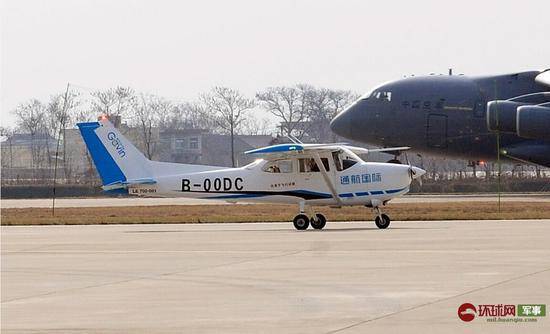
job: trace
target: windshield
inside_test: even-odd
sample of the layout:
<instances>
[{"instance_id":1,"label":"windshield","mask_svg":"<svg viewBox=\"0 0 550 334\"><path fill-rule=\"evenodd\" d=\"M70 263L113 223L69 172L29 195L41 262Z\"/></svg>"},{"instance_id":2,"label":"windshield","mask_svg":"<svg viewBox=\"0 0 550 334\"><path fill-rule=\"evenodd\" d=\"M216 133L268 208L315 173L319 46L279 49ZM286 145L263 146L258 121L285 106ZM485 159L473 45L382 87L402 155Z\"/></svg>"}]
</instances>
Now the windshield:
<instances>
[{"instance_id":1,"label":"windshield","mask_svg":"<svg viewBox=\"0 0 550 334\"><path fill-rule=\"evenodd\" d=\"M364 100L367 99L373 94L374 90L371 90L361 96L360 99L360 100Z\"/></svg>"},{"instance_id":2,"label":"windshield","mask_svg":"<svg viewBox=\"0 0 550 334\"><path fill-rule=\"evenodd\" d=\"M243 168L248 169L252 169L265 160L263 159L256 159L256 160L244 166Z\"/></svg>"}]
</instances>

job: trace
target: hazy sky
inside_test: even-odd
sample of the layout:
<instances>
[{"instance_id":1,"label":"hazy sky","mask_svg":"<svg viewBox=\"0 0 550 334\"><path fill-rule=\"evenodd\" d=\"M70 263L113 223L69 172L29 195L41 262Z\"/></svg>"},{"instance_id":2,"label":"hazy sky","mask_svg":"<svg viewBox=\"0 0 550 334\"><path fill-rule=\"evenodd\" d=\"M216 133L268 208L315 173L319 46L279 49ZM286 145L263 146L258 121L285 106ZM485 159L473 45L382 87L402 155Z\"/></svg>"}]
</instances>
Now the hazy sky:
<instances>
[{"instance_id":1,"label":"hazy sky","mask_svg":"<svg viewBox=\"0 0 550 334\"><path fill-rule=\"evenodd\" d=\"M456 73L486 74L550 68L550 1L419 1L346 1L234 0L228 1L100 0L2 0L1 17L1 90L2 124L14 124L10 112L18 104L34 96L46 102L50 94L63 91L67 82L96 89L122 85L172 98L191 99L214 85L227 85L251 96L258 90L272 85L288 85L301 82L322 86L363 92L382 82L399 78L406 74L446 73L448 67L453 67Z\"/></svg>"}]
</instances>

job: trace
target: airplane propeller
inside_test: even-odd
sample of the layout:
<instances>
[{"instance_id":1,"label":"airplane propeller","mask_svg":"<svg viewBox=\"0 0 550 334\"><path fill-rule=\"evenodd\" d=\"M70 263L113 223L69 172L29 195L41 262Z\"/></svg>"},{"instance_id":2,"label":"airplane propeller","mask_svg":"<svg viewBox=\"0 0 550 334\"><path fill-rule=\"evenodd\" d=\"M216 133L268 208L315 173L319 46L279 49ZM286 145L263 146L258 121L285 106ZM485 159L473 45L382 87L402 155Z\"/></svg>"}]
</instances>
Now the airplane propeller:
<instances>
[{"instance_id":1,"label":"airplane propeller","mask_svg":"<svg viewBox=\"0 0 550 334\"><path fill-rule=\"evenodd\" d=\"M422 180L421 176L423 175L423 171L419 176L417 170L413 167L411 162L408 158L408 157L405 152L405 158L408 164L408 174L410 178L411 183L414 181L412 180L418 179L418 181L421 188L422 186Z\"/></svg>"}]
</instances>

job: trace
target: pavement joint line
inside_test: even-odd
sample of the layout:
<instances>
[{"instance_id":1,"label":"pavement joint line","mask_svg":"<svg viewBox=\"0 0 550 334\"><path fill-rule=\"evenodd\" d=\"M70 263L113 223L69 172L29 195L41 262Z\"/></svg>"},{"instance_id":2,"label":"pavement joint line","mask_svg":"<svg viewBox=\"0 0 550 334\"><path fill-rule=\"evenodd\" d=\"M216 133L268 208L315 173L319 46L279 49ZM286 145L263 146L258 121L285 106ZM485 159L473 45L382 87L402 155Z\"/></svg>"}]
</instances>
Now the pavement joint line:
<instances>
[{"instance_id":1,"label":"pavement joint line","mask_svg":"<svg viewBox=\"0 0 550 334\"><path fill-rule=\"evenodd\" d=\"M30 251L24 250L22 251L3 251L1 255L26 254L123 254L150 253L152 254L157 253L161 254L166 253L204 253L208 254L223 253L225 254L232 253L236 254L241 253L249 254L258 253L268 253L279 252L277 251L255 251L239 250L235 251L229 250L206 250L202 251L184 250L169 250L117 251L85 251L71 250L49 251ZM441 250L423 249L425 250L391 250L395 253L476 253L514 253L518 250L507 249L495 250L482 250L478 249L472 250L457 249ZM372 252L387 252L387 250L375 249L358 249L356 250L330 250L331 253ZM542 249L526 249L521 252L531 252L536 253L549 251ZM315 252L319 252L319 250L313 249L308 250L300 250L300 252L306 253Z\"/></svg>"},{"instance_id":2,"label":"pavement joint line","mask_svg":"<svg viewBox=\"0 0 550 334\"><path fill-rule=\"evenodd\" d=\"M458 294L428 302L406 308L405 309L390 313L373 318L360 321L350 325L326 332L328 334L338 333L367 323L372 322L414 310L427 306L450 300L459 297L491 288L521 279L539 274L545 272L550 271L550 267L545 269L541 270L514 277L485 286L477 288Z\"/></svg>"},{"instance_id":3,"label":"pavement joint line","mask_svg":"<svg viewBox=\"0 0 550 334\"><path fill-rule=\"evenodd\" d=\"M133 277L127 279L84 286L47 292L45 293L29 296L19 297L1 301L0 304L4 304L16 301L41 297L48 296L60 293L64 293L106 286L113 285L135 281L151 279L153 280L168 276L191 272L195 271L206 270L227 266L236 265L244 263L265 260L273 258L295 255L303 252L303 250L296 251L257 258L248 259L226 263L204 267L198 268L191 268L187 270L157 274L158 275Z\"/></svg>"}]
</instances>

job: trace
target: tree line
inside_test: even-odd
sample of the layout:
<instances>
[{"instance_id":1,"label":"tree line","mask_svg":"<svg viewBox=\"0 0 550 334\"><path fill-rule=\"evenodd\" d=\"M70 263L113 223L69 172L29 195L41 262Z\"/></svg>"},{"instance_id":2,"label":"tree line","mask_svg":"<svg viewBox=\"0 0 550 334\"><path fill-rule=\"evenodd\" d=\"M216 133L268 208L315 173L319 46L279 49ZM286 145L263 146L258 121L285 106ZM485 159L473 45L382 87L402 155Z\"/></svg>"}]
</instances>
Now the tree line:
<instances>
[{"instance_id":1,"label":"tree line","mask_svg":"<svg viewBox=\"0 0 550 334\"><path fill-rule=\"evenodd\" d=\"M205 129L215 133L228 134L231 139L231 153L233 167L235 163L235 134L274 134L278 122L279 126L278 134L290 135L313 142L324 141L330 139L329 123L333 116L356 99L358 95L348 90L321 88L306 84L297 84L292 86L283 86L269 87L250 97L233 88L217 86L201 94L193 101L176 101L154 94L138 92L131 88L119 86L102 90L94 90L88 94L84 94L74 87L68 86L66 92L52 95L48 101L44 102L34 98L20 104L12 111L15 116L16 124L14 128L0 127L0 135L9 137L15 133L25 133L31 137L31 168L39 166L45 162L51 165L54 154L46 143L38 138L65 138L65 129L74 127L76 123L96 120L99 115L104 114L113 117L120 116L128 126L138 129L140 143L148 159L154 156L158 142L154 135L155 130ZM262 110L271 114L276 121L259 118L257 111ZM68 144L62 139L63 146Z\"/></svg>"}]
</instances>

